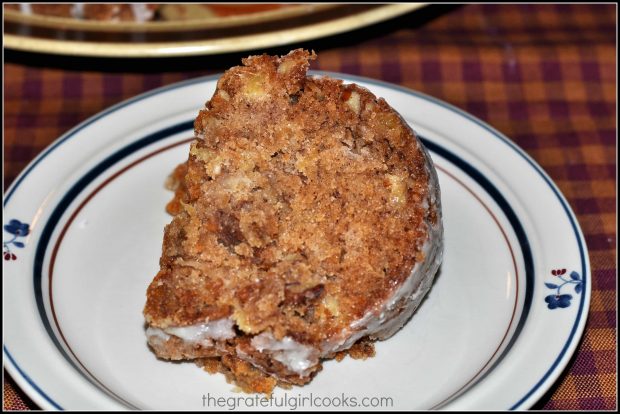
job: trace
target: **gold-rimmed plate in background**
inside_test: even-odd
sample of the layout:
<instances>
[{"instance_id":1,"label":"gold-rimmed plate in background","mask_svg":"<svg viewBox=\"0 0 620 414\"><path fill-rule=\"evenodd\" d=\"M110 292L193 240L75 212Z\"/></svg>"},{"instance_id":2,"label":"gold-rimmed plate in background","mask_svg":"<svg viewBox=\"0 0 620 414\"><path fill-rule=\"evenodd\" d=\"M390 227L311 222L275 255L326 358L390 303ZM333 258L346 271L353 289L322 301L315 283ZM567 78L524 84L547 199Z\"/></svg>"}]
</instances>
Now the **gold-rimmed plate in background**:
<instances>
[{"instance_id":1,"label":"gold-rimmed plate in background","mask_svg":"<svg viewBox=\"0 0 620 414\"><path fill-rule=\"evenodd\" d=\"M372 5L356 4L294 4L286 5L266 4L242 5L235 9L233 5L165 4L160 7L157 21L137 22L104 22L22 13L17 10L5 9L4 26L5 47L25 51L69 55L101 57L164 57L215 54L257 49L294 43L341 33L384 21L415 10L425 5L423 2L409 4Z\"/></svg>"}]
</instances>

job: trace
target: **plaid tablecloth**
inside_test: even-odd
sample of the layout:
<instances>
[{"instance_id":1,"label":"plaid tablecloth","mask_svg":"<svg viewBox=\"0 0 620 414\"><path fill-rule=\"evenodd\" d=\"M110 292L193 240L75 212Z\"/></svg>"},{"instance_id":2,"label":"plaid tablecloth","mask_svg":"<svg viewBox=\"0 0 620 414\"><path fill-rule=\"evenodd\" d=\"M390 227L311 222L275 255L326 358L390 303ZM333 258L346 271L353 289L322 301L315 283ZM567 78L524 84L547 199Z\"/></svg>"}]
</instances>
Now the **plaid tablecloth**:
<instances>
[{"instance_id":1,"label":"plaid tablecloth","mask_svg":"<svg viewBox=\"0 0 620 414\"><path fill-rule=\"evenodd\" d=\"M585 334L576 354L559 381L535 407L543 409L614 409L617 403L616 384L616 143L616 5L494 5L432 6L382 24L329 38L263 51L269 53L285 53L291 48L301 46L314 49L321 56L313 68L376 78L415 89L447 101L484 120L511 138L537 161L559 186L577 215L589 248L593 279L591 308ZM78 123L111 105L150 89L185 79L218 72L237 64L244 53L215 56L153 60L115 60L60 57L5 51L4 76L4 184L6 189L20 171L52 141ZM5 371L3 409L37 408L16 386Z\"/></svg>"}]
</instances>

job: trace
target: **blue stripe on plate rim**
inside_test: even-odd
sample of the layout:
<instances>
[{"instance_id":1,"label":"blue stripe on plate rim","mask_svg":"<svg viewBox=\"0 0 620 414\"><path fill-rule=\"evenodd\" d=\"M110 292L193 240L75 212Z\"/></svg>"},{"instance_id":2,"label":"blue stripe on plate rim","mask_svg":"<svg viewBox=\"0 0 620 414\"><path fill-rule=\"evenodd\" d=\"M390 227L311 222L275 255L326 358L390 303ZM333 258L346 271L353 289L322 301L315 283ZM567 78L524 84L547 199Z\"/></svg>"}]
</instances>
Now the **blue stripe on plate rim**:
<instances>
[{"instance_id":1,"label":"blue stripe on plate rim","mask_svg":"<svg viewBox=\"0 0 620 414\"><path fill-rule=\"evenodd\" d=\"M130 406L132 405L109 390L95 377L77 366L65 351L59 340L54 333L44 306L42 287L43 274L42 269L45 256L52 235L60 220L71 204L86 187L100 175L123 159L141 149L175 134L191 129L193 121L189 120L163 129L148 135L126 146L104 159L78 180L67 192L55 208L46 223L37 245L34 263L33 283L38 312L40 317L49 336L64 358L87 380L121 403ZM527 237L521 223L509 204L493 184L476 169L452 153L437 144L421 138L427 148L453 163L471 177L491 196L504 213L514 230L520 245L525 264L526 283L524 307L512 337L507 346L491 367L486 373L490 372L509 351L520 332L528 316L533 294L534 279L533 260ZM485 376L478 377L476 383Z\"/></svg>"},{"instance_id":2,"label":"blue stripe on plate rim","mask_svg":"<svg viewBox=\"0 0 620 414\"><path fill-rule=\"evenodd\" d=\"M462 116L486 130L518 154L540 175L556 196L569 219L575 235L580 254L582 275L588 275L589 267L586 260L585 244L574 215L563 196L549 177L535 161L507 137L489 125L470 114L452 105L431 96L396 85L385 82L363 77L323 71L310 71L310 74L338 77L348 80L357 81L399 91L419 98L428 101ZM88 119L71 130L48 147L18 176L5 195L4 202L5 207L15 191L28 174L48 155L89 125L106 116L125 107L161 93L187 86L217 79L222 75L213 75L189 80L158 88L115 105ZM571 329L568 339L556 359L540 380L521 398L508 409L515 410L541 387L558 366L573 342L584 311L585 295L581 295L576 319ZM459 168L464 164L468 175L474 174L473 179L487 189L478 179L482 178L495 189L495 195L499 194L505 205L510 208L496 188L476 169L455 155L428 140L423 140L424 144L433 152L441 151L448 154L450 161L458 160L462 163ZM16 364L7 347L3 345L3 350L20 375L35 391L56 408L63 409L54 401ZM524 324L529 307L533 293L529 292L529 303L524 304L524 310L516 329ZM530 266L532 271L529 279L526 264L526 303L530 288L534 279L533 266ZM492 371L499 361L505 356L518 335L514 335L508 346L485 375ZM144 143L139 148L154 142L150 136L133 143L119 152L132 147L136 150L138 141ZM519 231L515 230L523 251L523 246ZM176 128L172 127L150 135L155 135ZM59 347L64 357L74 364L66 355L64 351ZM47 318L42 316L43 323L49 326ZM57 339L52 335L53 342L58 346ZM510 214L506 216L509 220L514 227ZM526 250L529 250L529 244L525 239ZM491 197L498 201L492 192ZM513 211L512 217L517 218ZM506 210L500 205L505 214Z\"/></svg>"},{"instance_id":3,"label":"blue stripe on plate rim","mask_svg":"<svg viewBox=\"0 0 620 414\"><path fill-rule=\"evenodd\" d=\"M15 361L7 348L3 344L3 351L12 365L13 365L22 378L24 380L42 397L52 405L55 409L62 410L63 408L50 398L30 377L19 367Z\"/></svg>"}]
</instances>

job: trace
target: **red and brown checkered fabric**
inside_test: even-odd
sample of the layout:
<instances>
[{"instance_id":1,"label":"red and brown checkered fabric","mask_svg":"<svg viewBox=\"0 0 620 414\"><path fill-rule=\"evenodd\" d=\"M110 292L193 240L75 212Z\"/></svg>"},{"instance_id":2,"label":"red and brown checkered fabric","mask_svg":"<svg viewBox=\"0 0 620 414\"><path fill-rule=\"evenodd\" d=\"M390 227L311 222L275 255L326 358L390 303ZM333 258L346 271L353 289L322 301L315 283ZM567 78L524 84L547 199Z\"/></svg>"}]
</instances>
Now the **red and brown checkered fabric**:
<instances>
[{"instance_id":1,"label":"red and brown checkered fabric","mask_svg":"<svg viewBox=\"0 0 620 414\"><path fill-rule=\"evenodd\" d=\"M313 68L376 78L415 89L447 101L484 120L514 140L546 170L563 192L577 215L588 245L592 270L592 301L586 332L575 356L559 381L535 407L555 410L576 409L614 410L617 404L616 323L616 92L616 4L484 5L433 6L379 25L334 37L291 46L313 48L321 57ZM111 105L150 89L192 77L220 72L237 63L244 54L153 60L73 59L5 51L4 78L4 183L6 188L23 168L46 146L71 127ZM35 408L30 401L25 402L5 375L3 409ZM286 52L285 48L260 51L274 54Z\"/></svg>"}]
</instances>

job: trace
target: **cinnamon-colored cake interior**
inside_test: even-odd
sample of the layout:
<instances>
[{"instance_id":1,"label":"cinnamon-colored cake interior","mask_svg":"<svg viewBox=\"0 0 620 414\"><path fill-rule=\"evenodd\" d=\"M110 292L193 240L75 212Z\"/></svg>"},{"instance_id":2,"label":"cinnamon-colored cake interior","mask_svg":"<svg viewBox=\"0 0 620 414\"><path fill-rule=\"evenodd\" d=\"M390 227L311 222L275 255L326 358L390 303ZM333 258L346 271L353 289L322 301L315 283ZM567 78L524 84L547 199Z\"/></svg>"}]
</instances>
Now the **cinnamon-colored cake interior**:
<instances>
[{"instance_id":1,"label":"cinnamon-colored cake interior","mask_svg":"<svg viewBox=\"0 0 620 414\"><path fill-rule=\"evenodd\" d=\"M166 208L175 216L165 230L159 272L148 288L145 310L149 344L160 359L193 360L210 372L220 371L246 391L270 392L275 385L306 384L321 368L321 360L342 356L348 350L358 358L374 354L371 341L392 336L406 321L428 289L441 258L441 220L437 179L428 155L404 120L384 101L363 88L326 77L312 77L305 75L314 54L298 49L283 57L255 56L243 60L243 66L231 68L218 81L216 91L195 120L196 141L192 142L187 163L177 167L168 184L176 195Z\"/></svg>"}]
</instances>

